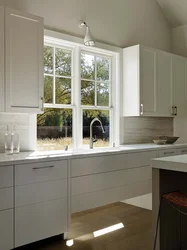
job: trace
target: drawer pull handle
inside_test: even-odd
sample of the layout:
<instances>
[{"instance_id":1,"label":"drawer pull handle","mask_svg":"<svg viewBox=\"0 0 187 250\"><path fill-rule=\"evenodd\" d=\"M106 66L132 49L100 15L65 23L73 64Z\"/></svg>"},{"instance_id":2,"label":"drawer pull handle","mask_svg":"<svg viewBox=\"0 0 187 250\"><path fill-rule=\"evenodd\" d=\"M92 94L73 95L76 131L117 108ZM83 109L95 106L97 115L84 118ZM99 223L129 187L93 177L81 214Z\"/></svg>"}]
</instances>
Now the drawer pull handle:
<instances>
[{"instance_id":1,"label":"drawer pull handle","mask_svg":"<svg viewBox=\"0 0 187 250\"><path fill-rule=\"evenodd\" d=\"M56 166L47 166L45 167L34 167L33 170L46 169L50 168L54 168Z\"/></svg>"},{"instance_id":2,"label":"drawer pull handle","mask_svg":"<svg viewBox=\"0 0 187 250\"><path fill-rule=\"evenodd\" d=\"M182 153L187 153L187 150L182 150Z\"/></svg>"},{"instance_id":3,"label":"drawer pull handle","mask_svg":"<svg viewBox=\"0 0 187 250\"><path fill-rule=\"evenodd\" d=\"M164 152L164 155L170 154L174 154L174 152Z\"/></svg>"}]
</instances>

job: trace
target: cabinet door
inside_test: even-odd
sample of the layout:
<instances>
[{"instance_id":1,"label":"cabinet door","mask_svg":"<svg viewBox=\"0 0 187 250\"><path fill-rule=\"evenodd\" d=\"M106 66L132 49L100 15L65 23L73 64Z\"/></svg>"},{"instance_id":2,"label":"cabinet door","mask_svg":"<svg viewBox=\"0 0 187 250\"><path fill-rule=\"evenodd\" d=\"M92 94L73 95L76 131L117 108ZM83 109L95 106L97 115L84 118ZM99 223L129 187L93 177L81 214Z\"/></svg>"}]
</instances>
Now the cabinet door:
<instances>
[{"instance_id":1,"label":"cabinet door","mask_svg":"<svg viewBox=\"0 0 187 250\"><path fill-rule=\"evenodd\" d=\"M8 250L13 249L14 245L13 247L13 211L12 209L10 210L1 211L0 214L0 248L2 250Z\"/></svg>"},{"instance_id":2,"label":"cabinet door","mask_svg":"<svg viewBox=\"0 0 187 250\"><path fill-rule=\"evenodd\" d=\"M5 8L5 25L6 35L5 39L6 47L5 53L6 69L6 112L39 113L43 111L43 105L42 101L43 95L43 19L29 14L22 13L16 10Z\"/></svg>"},{"instance_id":3,"label":"cabinet door","mask_svg":"<svg viewBox=\"0 0 187 250\"><path fill-rule=\"evenodd\" d=\"M4 7L0 6L0 112L4 111Z\"/></svg>"},{"instance_id":4,"label":"cabinet door","mask_svg":"<svg viewBox=\"0 0 187 250\"><path fill-rule=\"evenodd\" d=\"M59 199L33 204L26 206L15 208L15 247L17 247L38 241L40 240L67 232L67 198L63 199Z\"/></svg>"},{"instance_id":5,"label":"cabinet door","mask_svg":"<svg viewBox=\"0 0 187 250\"><path fill-rule=\"evenodd\" d=\"M172 61L171 63L172 58L170 54L160 51L158 52L157 53L157 72L156 97L156 112L158 116L172 116L172 99L171 82L171 78L172 74L171 71Z\"/></svg>"},{"instance_id":6,"label":"cabinet door","mask_svg":"<svg viewBox=\"0 0 187 250\"><path fill-rule=\"evenodd\" d=\"M155 115L156 111L156 51L146 48L142 47L141 49L140 56L140 93L140 101L141 109L140 114L143 115L147 116L151 116Z\"/></svg>"},{"instance_id":7,"label":"cabinet door","mask_svg":"<svg viewBox=\"0 0 187 250\"><path fill-rule=\"evenodd\" d=\"M172 84L173 102L173 106L176 106L177 108L177 112L175 109L175 111L178 117L179 116L183 117L187 116L187 92L186 73L186 60L185 58L173 55L172 58Z\"/></svg>"}]
</instances>

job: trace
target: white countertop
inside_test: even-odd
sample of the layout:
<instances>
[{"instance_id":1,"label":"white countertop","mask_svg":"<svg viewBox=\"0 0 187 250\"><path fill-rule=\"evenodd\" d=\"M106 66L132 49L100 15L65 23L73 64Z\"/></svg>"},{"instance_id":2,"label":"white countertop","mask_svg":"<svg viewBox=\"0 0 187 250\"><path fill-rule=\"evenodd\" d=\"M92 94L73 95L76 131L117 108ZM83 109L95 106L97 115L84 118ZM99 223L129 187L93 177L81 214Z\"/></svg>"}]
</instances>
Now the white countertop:
<instances>
[{"instance_id":1,"label":"white countertop","mask_svg":"<svg viewBox=\"0 0 187 250\"><path fill-rule=\"evenodd\" d=\"M185 155L172 156L155 159L154 158L151 162L152 167L154 168L167 170L183 172L187 172L187 154Z\"/></svg>"},{"instance_id":2,"label":"white countertop","mask_svg":"<svg viewBox=\"0 0 187 250\"><path fill-rule=\"evenodd\" d=\"M143 144L123 145L118 147L110 148L105 148L83 149L78 149L74 151L62 151L34 152L22 152L16 155L6 155L2 153L0 155L0 166L4 165L17 164L22 164L31 162L46 161L50 161L57 160L74 158L89 157L100 155L107 155L123 153L129 153L145 151L158 150L173 148L178 148L187 147L187 143L182 143L184 144L163 145L147 144Z\"/></svg>"}]
</instances>

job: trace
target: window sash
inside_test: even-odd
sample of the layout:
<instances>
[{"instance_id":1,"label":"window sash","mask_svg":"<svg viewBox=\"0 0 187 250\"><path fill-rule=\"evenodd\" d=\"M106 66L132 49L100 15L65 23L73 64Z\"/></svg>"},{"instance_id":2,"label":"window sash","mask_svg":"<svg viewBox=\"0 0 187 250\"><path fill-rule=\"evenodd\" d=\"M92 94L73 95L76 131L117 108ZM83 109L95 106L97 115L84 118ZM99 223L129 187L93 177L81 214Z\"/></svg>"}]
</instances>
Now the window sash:
<instances>
[{"instance_id":1,"label":"window sash","mask_svg":"<svg viewBox=\"0 0 187 250\"><path fill-rule=\"evenodd\" d=\"M45 76L49 76L53 77L53 95L55 94L55 77L71 79L71 104L57 104L54 102L55 98L53 97L53 102L55 103L49 104L51 103L45 103L44 106L46 108L63 108L72 109L73 113L73 132L72 130L73 138L73 147L76 148L82 146L82 142L83 136L82 132L83 128L83 110L108 110L110 113L110 145L113 143L114 139L113 122L115 115L114 105L115 97L113 96L112 89L115 82L113 76L113 74L115 71L112 65L115 60L115 56L110 53L100 53L96 50L97 51L91 51L83 49L79 45L75 46L57 45L48 41L44 43L46 46L50 46L54 48L54 55L55 53L55 48L58 48L72 51L71 54L72 57L71 62L71 76L64 76L56 74L55 69L55 56L53 59L53 74L44 73ZM95 85L106 82L109 83L109 106L102 106L94 105L96 106L85 105L81 105L81 80L88 81L95 83ZM95 79L90 79L92 80L81 78L81 69L80 67L81 53L89 54L94 56L96 62L96 57L103 57L109 59L109 80L102 81L96 79L96 74L97 66L95 66ZM95 92L97 93L97 88L95 88ZM92 50L94 48L89 48Z\"/></svg>"}]
</instances>

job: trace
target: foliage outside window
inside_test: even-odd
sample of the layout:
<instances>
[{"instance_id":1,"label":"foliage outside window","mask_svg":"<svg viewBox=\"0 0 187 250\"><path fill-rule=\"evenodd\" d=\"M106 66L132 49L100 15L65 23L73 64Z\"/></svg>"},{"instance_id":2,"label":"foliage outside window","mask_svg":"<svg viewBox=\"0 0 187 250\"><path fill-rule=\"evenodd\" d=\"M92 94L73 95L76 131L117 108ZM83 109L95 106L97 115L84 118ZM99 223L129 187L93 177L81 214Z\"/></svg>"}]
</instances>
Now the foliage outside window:
<instances>
[{"instance_id":1,"label":"foliage outside window","mask_svg":"<svg viewBox=\"0 0 187 250\"><path fill-rule=\"evenodd\" d=\"M78 133L82 134L82 144L89 144L89 128L91 120L97 117L101 120L105 129L105 134L102 133L100 126L96 123L93 128L93 133L98 139L94 146L103 147L109 146L110 142L110 124L112 120L111 95L112 86L111 77L111 57L87 51L81 51L79 54L80 58L80 68L78 69L80 82L79 94L75 90L75 80L73 68L77 66L73 64L75 56L72 49L45 44L44 49L44 97L45 105L44 114L37 115L37 126L38 148L40 150L53 150L64 149L67 144L71 148L73 145L73 138L76 139L76 134L72 134L75 130L73 126L75 126ZM74 123L77 113L81 115L82 123L81 121L82 126L77 127ZM80 96L79 104L80 110L74 105L73 100L77 94Z\"/></svg>"}]
</instances>

